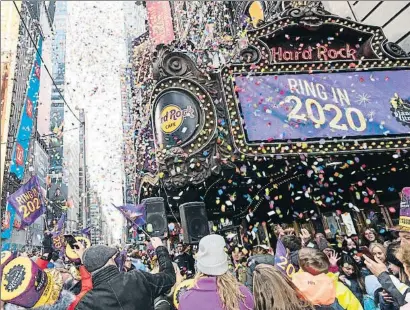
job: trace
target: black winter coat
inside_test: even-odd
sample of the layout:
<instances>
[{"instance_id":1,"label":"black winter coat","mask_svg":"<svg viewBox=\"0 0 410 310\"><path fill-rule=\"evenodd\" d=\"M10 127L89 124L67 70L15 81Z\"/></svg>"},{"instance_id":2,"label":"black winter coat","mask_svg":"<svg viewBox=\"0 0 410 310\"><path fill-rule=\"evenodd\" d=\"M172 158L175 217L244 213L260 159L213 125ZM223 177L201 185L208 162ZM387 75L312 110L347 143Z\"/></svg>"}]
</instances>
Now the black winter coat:
<instances>
[{"instance_id":1,"label":"black winter coat","mask_svg":"<svg viewBox=\"0 0 410 310\"><path fill-rule=\"evenodd\" d=\"M118 271L117 266L107 266L92 276L93 285L93 289L86 294L77 305L76 310L154 310L154 299L168 292L175 283L176 279L175 273L168 251L164 246L156 248L156 252L160 269L158 274L151 274L138 270L134 270L126 273Z\"/></svg>"}]
</instances>

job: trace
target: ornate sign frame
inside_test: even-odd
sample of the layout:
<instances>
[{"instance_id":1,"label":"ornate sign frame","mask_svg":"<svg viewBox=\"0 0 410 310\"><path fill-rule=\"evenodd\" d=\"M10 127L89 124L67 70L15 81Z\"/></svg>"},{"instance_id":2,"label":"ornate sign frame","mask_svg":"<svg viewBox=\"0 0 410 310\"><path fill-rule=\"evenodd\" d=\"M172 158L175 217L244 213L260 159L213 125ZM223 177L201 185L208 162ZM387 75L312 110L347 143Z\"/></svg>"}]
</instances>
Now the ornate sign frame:
<instances>
[{"instance_id":1,"label":"ornate sign frame","mask_svg":"<svg viewBox=\"0 0 410 310\"><path fill-rule=\"evenodd\" d=\"M234 146L240 153L246 156L283 155L295 155L300 153L319 154L339 154L357 152L367 152L384 151L410 148L410 135L387 138L357 138L348 140L338 139L327 139L324 144L317 141L277 142L250 143L246 140L240 112L239 104L236 98L232 77L245 74L260 75L269 75L344 72L356 72L365 71L410 69L410 57L396 44L388 41L380 27L364 25L354 21L332 15L316 4L289 9L282 13L279 19L248 33L248 46L240 52L241 57L239 61L223 68L221 74L221 80ZM370 37L362 47L368 57L355 60L344 60L297 62L274 62L270 48L264 41L274 37L278 33L294 27L303 27L313 32L330 25L356 32Z\"/></svg>"}]
</instances>

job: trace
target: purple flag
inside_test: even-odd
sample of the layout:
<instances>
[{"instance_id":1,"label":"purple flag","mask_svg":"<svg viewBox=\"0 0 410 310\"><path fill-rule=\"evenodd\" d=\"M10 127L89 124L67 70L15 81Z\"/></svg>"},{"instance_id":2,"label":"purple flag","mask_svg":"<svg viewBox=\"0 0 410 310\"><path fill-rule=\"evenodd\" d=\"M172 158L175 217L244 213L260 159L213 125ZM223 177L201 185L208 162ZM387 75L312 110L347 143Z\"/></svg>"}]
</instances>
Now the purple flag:
<instances>
[{"instance_id":1,"label":"purple flag","mask_svg":"<svg viewBox=\"0 0 410 310\"><path fill-rule=\"evenodd\" d=\"M115 262L119 269L119 271L123 271L124 266L127 256L127 251L128 250L124 249L116 256L115 261Z\"/></svg>"},{"instance_id":2,"label":"purple flag","mask_svg":"<svg viewBox=\"0 0 410 310\"><path fill-rule=\"evenodd\" d=\"M42 195L41 190L37 176L33 176L29 181L22 186L14 193L8 197L8 202L15 210L18 215L22 221L22 225L26 226L30 225L35 222L35 220L43 214L44 214L46 209Z\"/></svg>"},{"instance_id":3,"label":"purple flag","mask_svg":"<svg viewBox=\"0 0 410 310\"><path fill-rule=\"evenodd\" d=\"M286 249L281 240L279 239L277 243L275 254L275 265L279 271L280 271L285 275L289 276L290 277L296 272L295 268L291 263L289 257L288 257Z\"/></svg>"},{"instance_id":4,"label":"purple flag","mask_svg":"<svg viewBox=\"0 0 410 310\"><path fill-rule=\"evenodd\" d=\"M57 221L57 226L55 227L55 231L52 232L52 237L54 248L58 250L63 251L65 246L64 231L64 222L65 224L67 214L65 213L63 213L60 218L58 222Z\"/></svg>"},{"instance_id":5,"label":"purple flag","mask_svg":"<svg viewBox=\"0 0 410 310\"><path fill-rule=\"evenodd\" d=\"M66 213L63 213L60 218L57 224L56 230L52 232L53 237L55 237L61 234L62 230L63 230L64 224L66 220Z\"/></svg>"},{"instance_id":6,"label":"purple flag","mask_svg":"<svg viewBox=\"0 0 410 310\"><path fill-rule=\"evenodd\" d=\"M91 240L91 227L87 227L87 228L81 230L80 233L84 236L90 240Z\"/></svg>"},{"instance_id":7,"label":"purple flag","mask_svg":"<svg viewBox=\"0 0 410 310\"><path fill-rule=\"evenodd\" d=\"M133 225L133 226L137 228L140 226L144 225L146 222L145 217L146 219L145 204L141 204L135 205L127 204L129 205L120 206L118 207L114 205Z\"/></svg>"}]
</instances>

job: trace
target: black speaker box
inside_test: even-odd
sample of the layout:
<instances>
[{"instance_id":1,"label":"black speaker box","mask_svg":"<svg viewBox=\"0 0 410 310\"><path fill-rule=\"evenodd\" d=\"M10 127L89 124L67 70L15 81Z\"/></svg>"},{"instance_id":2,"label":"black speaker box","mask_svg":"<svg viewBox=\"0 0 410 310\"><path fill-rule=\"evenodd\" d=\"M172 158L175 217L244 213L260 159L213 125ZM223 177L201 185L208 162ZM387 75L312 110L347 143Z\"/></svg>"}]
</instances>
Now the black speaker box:
<instances>
[{"instance_id":1,"label":"black speaker box","mask_svg":"<svg viewBox=\"0 0 410 310\"><path fill-rule=\"evenodd\" d=\"M200 239L210 233L208 222L207 214L205 204L202 202L191 202L180 205L179 209L180 211L181 223L183 230L183 237L184 243L191 244L195 244L199 243Z\"/></svg>"},{"instance_id":2,"label":"black speaker box","mask_svg":"<svg viewBox=\"0 0 410 310\"><path fill-rule=\"evenodd\" d=\"M168 225L165 207L164 203L164 199L160 197L153 197L142 200L142 203L145 203L146 208L146 223L152 225L152 231L147 231L151 237L162 237L167 230L168 229Z\"/></svg>"}]
</instances>

